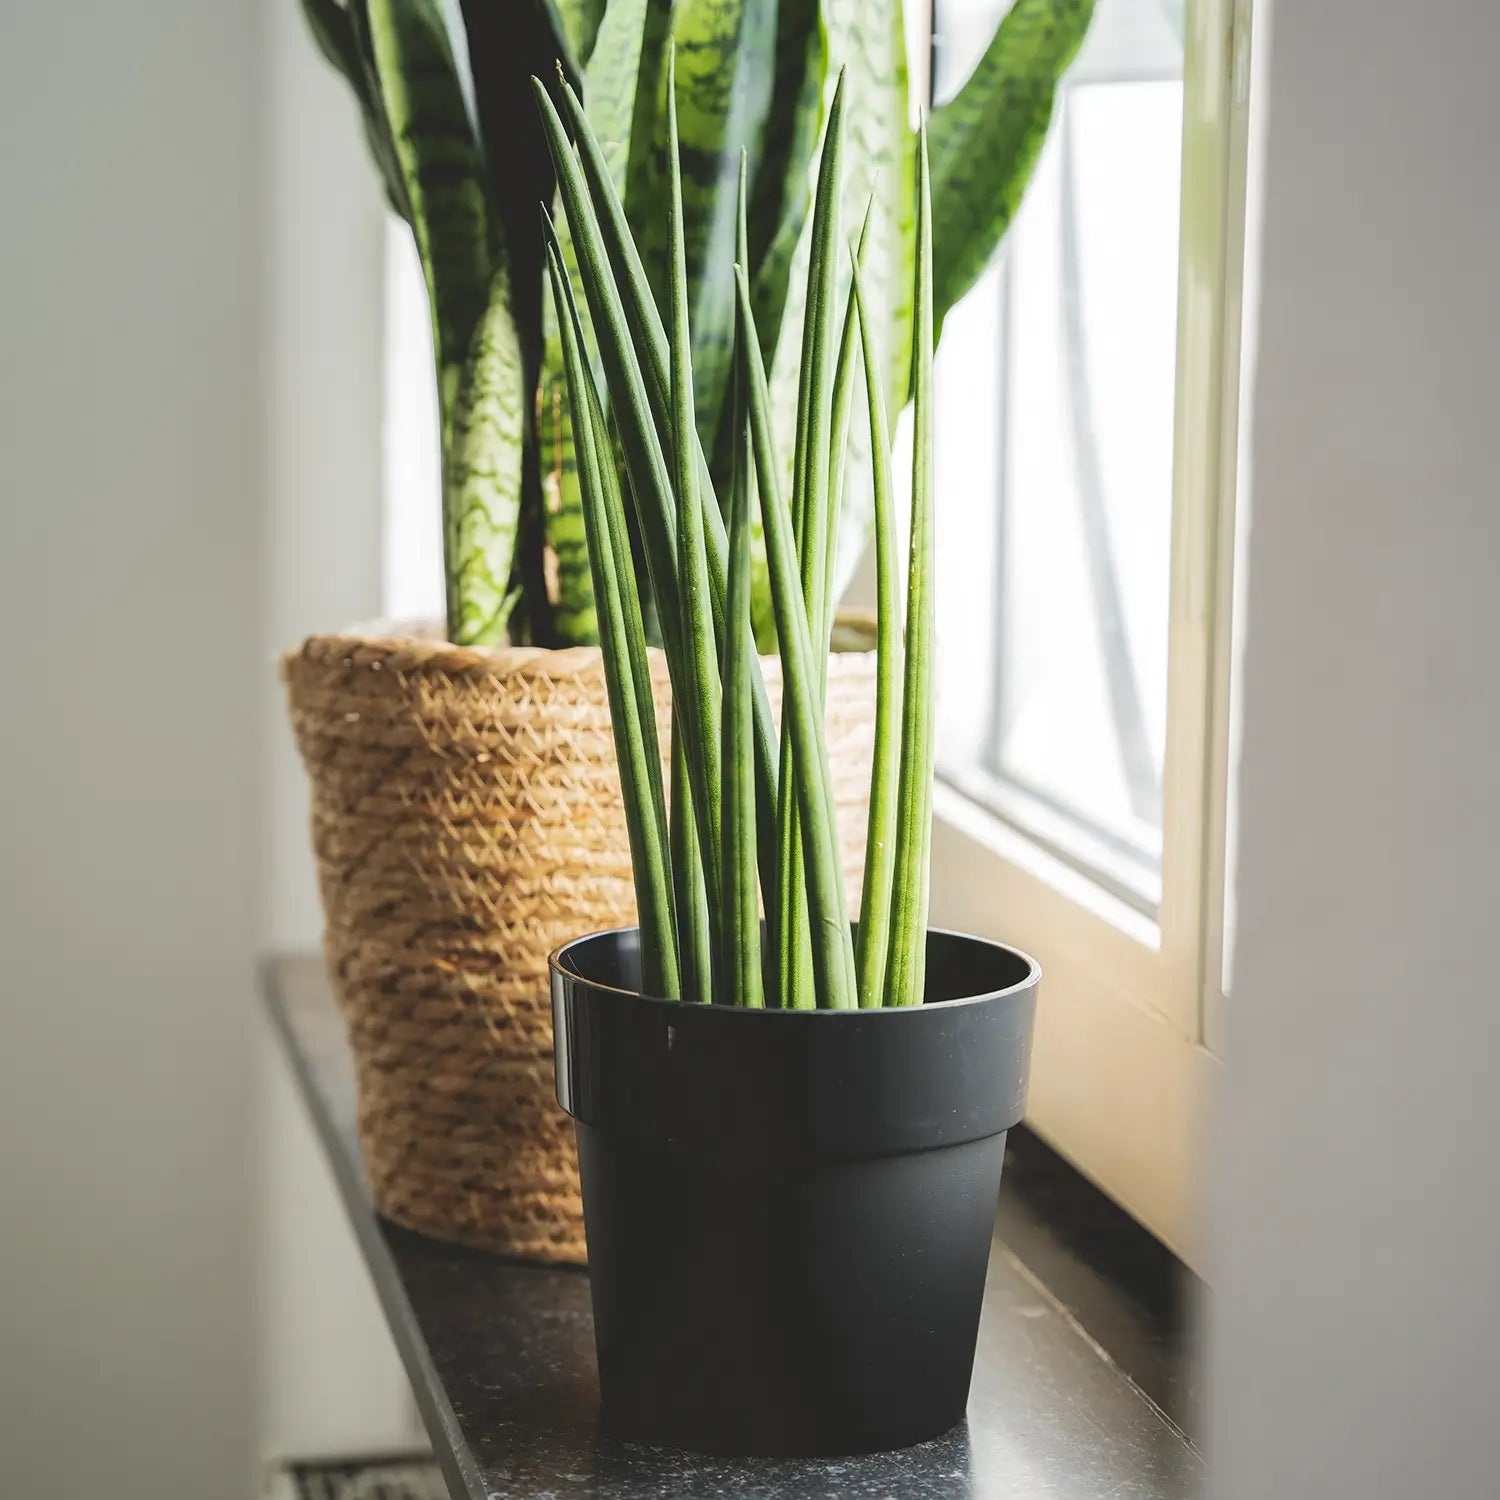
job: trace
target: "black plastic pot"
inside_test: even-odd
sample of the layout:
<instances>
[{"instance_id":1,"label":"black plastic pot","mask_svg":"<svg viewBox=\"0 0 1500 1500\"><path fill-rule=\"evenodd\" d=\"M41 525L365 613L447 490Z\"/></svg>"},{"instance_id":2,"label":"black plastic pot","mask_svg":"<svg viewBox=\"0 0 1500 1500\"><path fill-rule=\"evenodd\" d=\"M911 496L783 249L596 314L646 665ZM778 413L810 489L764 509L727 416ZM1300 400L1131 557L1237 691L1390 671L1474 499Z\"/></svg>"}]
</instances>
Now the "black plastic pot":
<instances>
[{"instance_id":1,"label":"black plastic pot","mask_svg":"<svg viewBox=\"0 0 1500 1500\"><path fill-rule=\"evenodd\" d=\"M928 1002L921 1007L845 1012L754 1011L667 1001L639 995L638 931L629 929L582 938L551 955L558 1099L576 1122L594 1308L603 1426L613 1436L710 1452L747 1455L846 1454L902 1447L944 1432L964 1418L1006 1136L1024 1111L1039 966L1024 953L944 931L928 934Z\"/></svg>"}]
</instances>

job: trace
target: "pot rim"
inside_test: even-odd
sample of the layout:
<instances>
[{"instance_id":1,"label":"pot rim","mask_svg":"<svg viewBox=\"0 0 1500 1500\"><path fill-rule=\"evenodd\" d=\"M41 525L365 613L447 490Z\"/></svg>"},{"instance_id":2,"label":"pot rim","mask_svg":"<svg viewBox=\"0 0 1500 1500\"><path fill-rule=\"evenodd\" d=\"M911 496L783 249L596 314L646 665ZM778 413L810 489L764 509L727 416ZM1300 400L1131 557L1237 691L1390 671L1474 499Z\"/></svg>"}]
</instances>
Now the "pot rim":
<instances>
[{"instance_id":1,"label":"pot rim","mask_svg":"<svg viewBox=\"0 0 1500 1500\"><path fill-rule=\"evenodd\" d=\"M975 1006L1003 998L1036 986L1041 978L1041 965L1032 955L1012 945L955 929L927 927L928 934L1002 950L1025 962L1027 972L1013 984L973 995L907 1006L796 1009L709 1004L666 998L597 980L565 965L565 957L574 949L603 937L639 931L638 923L584 934L559 945L548 955L548 972L585 984L598 991L656 1007L671 1008L688 1007L693 1013L736 1014L752 1017L784 1017L788 1018L910 1016Z\"/></svg>"}]
</instances>

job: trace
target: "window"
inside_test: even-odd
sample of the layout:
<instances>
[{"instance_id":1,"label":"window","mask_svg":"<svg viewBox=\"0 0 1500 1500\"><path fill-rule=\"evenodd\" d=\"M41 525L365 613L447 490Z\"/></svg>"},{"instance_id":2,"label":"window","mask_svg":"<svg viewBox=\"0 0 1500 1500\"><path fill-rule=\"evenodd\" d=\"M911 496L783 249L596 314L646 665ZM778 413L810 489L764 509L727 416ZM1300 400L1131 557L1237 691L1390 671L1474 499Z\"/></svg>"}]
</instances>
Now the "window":
<instances>
[{"instance_id":1,"label":"window","mask_svg":"<svg viewBox=\"0 0 1500 1500\"><path fill-rule=\"evenodd\" d=\"M947 323L938 363L942 690L935 916L1035 950L1045 971L1031 1110L1036 1126L1181 1253L1194 1255L1190 1183L1220 980L1228 613L1231 578L1249 0L1098 0L1092 32L1059 93L1053 131L1002 254ZM940 99L960 85L1005 8L1004 0L938 0L934 20L934 89Z\"/></svg>"},{"instance_id":2,"label":"window","mask_svg":"<svg viewBox=\"0 0 1500 1500\"><path fill-rule=\"evenodd\" d=\"M946 334L941 412L943 467L965 479L945 485L945 568L966 570L965 589L945 592L947 636L982 638L987 669L975 693L947 695L944 754L946 775L1150 914L1159 903L1182 99L1180 40L1160 0L1105 1L1087 50L1073 69L1051 141L1007 249ZM939 87L955 49L942 48Z\"/></svg>"},{"instance_id":3,"label":"window","mask_svg":"<svg viewBox=\"0 0 1500 1500\"><path fill-rule=\"evenodd\" d=\"M386 221L385 323L381 609L392 620L434 622L444 618L440 438L431 317L419 255L407 224L391 214Z\"/></svg>"}]
</instances>

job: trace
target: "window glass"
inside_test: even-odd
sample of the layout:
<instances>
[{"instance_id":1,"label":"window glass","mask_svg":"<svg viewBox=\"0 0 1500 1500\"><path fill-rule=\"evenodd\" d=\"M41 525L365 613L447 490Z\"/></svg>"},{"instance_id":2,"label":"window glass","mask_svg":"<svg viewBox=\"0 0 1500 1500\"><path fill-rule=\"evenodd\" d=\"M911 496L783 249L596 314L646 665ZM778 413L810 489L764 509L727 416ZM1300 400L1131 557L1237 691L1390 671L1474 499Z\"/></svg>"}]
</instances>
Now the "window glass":
<instances>
[{"instance_id":1,"label":"window glass","mask_svg":"<svg viewBox=\"0 0 1500 1500\"><path fill-rule=\"evenodd\" d=\"M944 672L940 745L944 776L1146 911L1159 903L1173 471L1183 52L1178 8L1164 0L1099 0L1094 28L1059 93L1052 133L1002 253L963 304L949 315L938 362L938 476L942 507L939 610ZM935 87L939 99L962 83L1005 5L939 0L935 22Z\"/></svg>"},{"instance_id":2,"label":"window glass","mask_svg":"<svg viewBox=\"0 0 1500 1500\"><path fill-rule=\"evenodd\" d=\"M409 227L393 215L388 218L386 242L385 355L383 443L384 477L382 565L382 612L395 621L441 621L444 616L439 425L431 320L420 260Z\"/></svg>"}]
</instances>

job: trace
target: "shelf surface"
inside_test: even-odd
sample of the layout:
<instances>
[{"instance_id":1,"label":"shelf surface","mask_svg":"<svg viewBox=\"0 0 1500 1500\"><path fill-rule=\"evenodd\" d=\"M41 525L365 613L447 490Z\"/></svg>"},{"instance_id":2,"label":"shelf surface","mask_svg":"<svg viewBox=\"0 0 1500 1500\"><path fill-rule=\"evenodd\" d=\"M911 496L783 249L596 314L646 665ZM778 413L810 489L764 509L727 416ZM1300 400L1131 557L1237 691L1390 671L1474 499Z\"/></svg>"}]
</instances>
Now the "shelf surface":
<instances>
[{"instance_id":1,"label":"shelf surface","mask_svg":"<svg viewBox=\"0 0 1500 1500\"><path fill-rule=\"evenodd\" d=\"M801 1497L837 1500L1175 1500L1198 1493L1205 1467L1183 1430L1194 1405L1179 1313L1186 1283L1167 1258L1035 1139L1014 1131L992 1251L967 1423L944 1437L898 1453L839 1460L730 1461L610 1441L600 1435L587 1273L519 1264L439 1244L382 1221L373 1210L354 1135L354 1079L342 1023L318 959L289 956L265 966L266 1001L334 1175L454 1500L616 1500Z\"/></svg>"}]
</instances>

